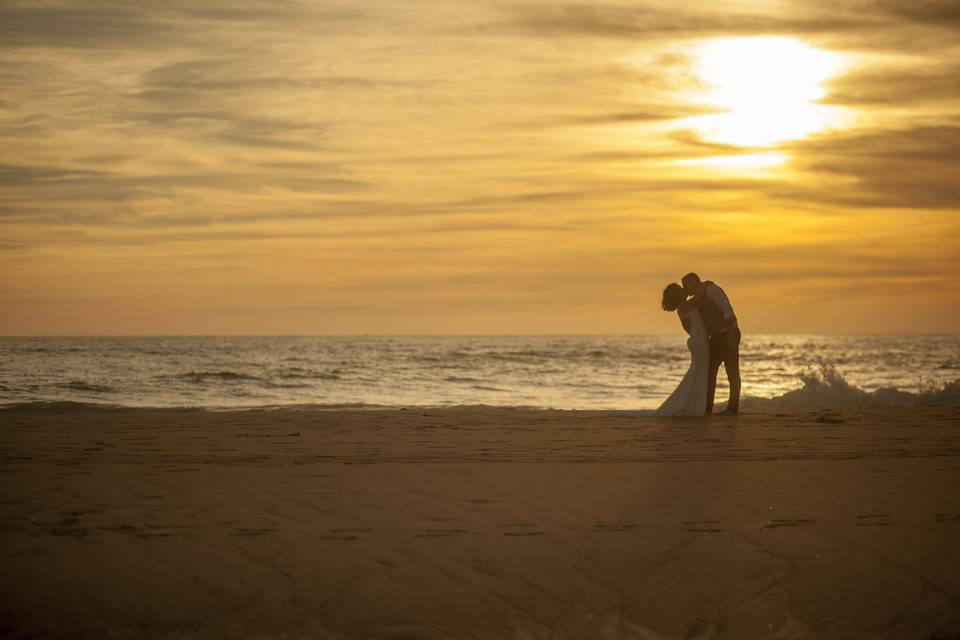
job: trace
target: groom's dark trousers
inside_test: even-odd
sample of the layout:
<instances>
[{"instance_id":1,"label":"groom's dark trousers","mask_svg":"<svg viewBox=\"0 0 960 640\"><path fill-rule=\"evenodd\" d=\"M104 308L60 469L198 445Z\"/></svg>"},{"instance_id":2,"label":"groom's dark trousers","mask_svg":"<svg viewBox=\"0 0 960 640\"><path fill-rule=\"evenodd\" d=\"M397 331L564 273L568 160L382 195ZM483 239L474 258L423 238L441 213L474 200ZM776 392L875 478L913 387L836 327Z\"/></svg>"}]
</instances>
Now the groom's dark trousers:
<instances>
[{"instance_id":1,"label":"groom's dark trousers","mask_svg":"<svg viewBox=\"0 0 960 640\"><path fill-rule=\"evenodd\" d=\"M724 364L728 380L740 381L739 364L739 346L741 338L741 333L738 326L723 332L711 336L709 340L710 358L708 373L708 380L706 410L707 414L712 414L718 373L720 365ZM732 394L727 410L738 411L739 397L739 389L736 394ZM732 348L729 342L728 331L733 331L735 339Z\"/></svg>"}]
</instances>

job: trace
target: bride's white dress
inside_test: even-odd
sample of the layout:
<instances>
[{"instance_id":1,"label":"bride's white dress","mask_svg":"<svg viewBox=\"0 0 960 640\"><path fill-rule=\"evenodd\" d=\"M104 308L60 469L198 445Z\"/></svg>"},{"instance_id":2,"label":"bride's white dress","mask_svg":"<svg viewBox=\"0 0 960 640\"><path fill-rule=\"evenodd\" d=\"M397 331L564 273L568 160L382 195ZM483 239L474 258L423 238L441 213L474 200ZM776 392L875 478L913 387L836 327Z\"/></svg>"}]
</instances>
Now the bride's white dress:
<instances>
[{"instance_id":1,"label":"bride's white dress","mask_svg":"<svg viewBox=\"0 0 960 640\"><path fill-rule=\"evenodd\" d=\"M708 369L710 356L707 330L702 318L696 308L691 308L684 316L690 321L691 329L687 344L691 357L689 369L676 389L654 413L658 416L701 416L705 414L708 379Z\"/></svg>"}]
</instances>

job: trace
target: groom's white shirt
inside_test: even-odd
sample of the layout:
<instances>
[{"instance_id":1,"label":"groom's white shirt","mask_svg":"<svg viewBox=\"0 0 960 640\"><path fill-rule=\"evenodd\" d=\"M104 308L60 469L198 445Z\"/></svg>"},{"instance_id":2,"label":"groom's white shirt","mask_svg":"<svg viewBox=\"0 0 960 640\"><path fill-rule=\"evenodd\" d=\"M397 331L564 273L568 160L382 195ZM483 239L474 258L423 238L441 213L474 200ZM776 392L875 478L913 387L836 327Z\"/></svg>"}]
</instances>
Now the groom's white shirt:
<instances>
[{"instance_id":1,"label":"groom's white shirt","mask_svg":"<svg viewBox=\"0 0 960 640\"><path fill-rule=\"evenodd\" d=\"M708 298L716 304L723 314L725 319L730 319L735 318L735 314L727 296L721 287L713 283L705 284L705 292Z\"/></svg>"}]
</instances>

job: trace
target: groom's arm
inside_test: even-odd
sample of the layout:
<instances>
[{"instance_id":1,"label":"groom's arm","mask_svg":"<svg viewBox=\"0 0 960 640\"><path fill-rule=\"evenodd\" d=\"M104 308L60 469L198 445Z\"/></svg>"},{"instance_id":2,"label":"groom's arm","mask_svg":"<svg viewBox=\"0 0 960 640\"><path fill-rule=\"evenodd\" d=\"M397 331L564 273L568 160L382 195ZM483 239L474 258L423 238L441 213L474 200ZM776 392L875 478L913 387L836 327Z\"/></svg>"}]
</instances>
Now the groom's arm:
<instances>
[{"instance_id":1,"label":"groom's arm","mask_svg":"<svg viewBox=\"0 0 960 640\"><path fill-rule=\"evenodd\" d=\"M738 326L737 319L727 296L723 290L714 283L705 287L705 293L717 306L723 314L727 330L727 337L728 343L731 348L736 346L735 332L732 330Z\"/></svg>"},{"instance_id":2,"label":"groom's arm","mask_svg":"<svg viewBox=\"0 0 960 640\"><path fill-rule=\"evenodd\" d=\"M705 294L709 299L715 303L722 313L729 326L735 326L737 320L734 312L728 298L723 290L715 284L711 284L705 287Z\"/></svg>"},{"instance_id":3,"label":"groom's arm","mask_svg":"<svg viewBox=\"0 0 960 640\"><path fill-rule=\"evenodd\" d=\"M738 341L734 330L738 325L736 318L735 317L727 320L727 329L726 333L727 339L727 346L731 353L738 345Z\"/></svg>"}]
</instances>

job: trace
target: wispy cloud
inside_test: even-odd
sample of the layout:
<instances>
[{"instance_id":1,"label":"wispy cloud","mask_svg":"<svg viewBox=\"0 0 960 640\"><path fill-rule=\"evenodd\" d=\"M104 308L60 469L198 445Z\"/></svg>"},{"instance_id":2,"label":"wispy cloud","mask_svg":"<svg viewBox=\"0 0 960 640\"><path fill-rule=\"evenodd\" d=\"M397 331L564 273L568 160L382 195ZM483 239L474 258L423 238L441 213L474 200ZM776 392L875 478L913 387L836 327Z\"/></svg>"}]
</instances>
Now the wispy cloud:
<instances>
[{"instance_id":1,"label":"wispy cloud","mask_svg":"<svg viewBox=\"0 0 960 640\"><path fill-rule=\"evenodd\" d=\"M949 122L939 126L919 124L913 127L898 129L861 131L850 135L839 134L820 140L797 145L799 159L811 173L825 180L824 186L832 184L832 188L810 188L799 191L786 190L785 194L794 199L854 207L879 207L909 209L940 209L957 212L960 201L960 166L956 163L960 146L960 123Z\"/></svg>"},{"instance_id":2,"label":"wispy cloud","mask_svg":"<svg viewBox=\"0 0 960 640\"><path fill-rule=\"evenodd\" d=\"M818 33L849 29L861 29L875 17L805 11L798 4L792 15L786 14L782 5L773 10L758 5L752 13L722 5L699 4L655 3L643 4L606 2L602 3L557 3L523 4L508 9L509 19L489 25L488 30L503 30L551 37L560 36L585 36L618 38L695 36L700 35L749 35L768 32L789 33Z\"/></svg>"},{"instance_id":3,"label":"wispy cloud","mask_svg":"<svg viewBox=\"0 0 960 640\"><path fill-rule=\"evenodd\" d=\"M65 0L43 3L20 0L12 0L0 6L0 47L20 48L25 47L102 49L129 48L141 51L161 48L208 43L211 27L229 34L228 29L284 27L301 24L308 19L312 30L360 19L364 13L345 4L340 6L318 6L313 3L282 0L269 4L241 0L225 5L220 3L173 0L162 5L133 4L116 0L86 0L79 2Z\"/></svg>"}]
</instances>

